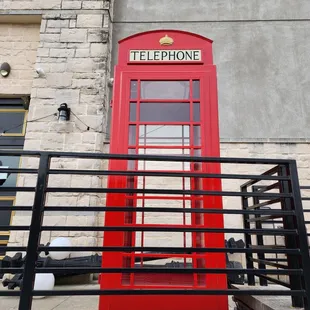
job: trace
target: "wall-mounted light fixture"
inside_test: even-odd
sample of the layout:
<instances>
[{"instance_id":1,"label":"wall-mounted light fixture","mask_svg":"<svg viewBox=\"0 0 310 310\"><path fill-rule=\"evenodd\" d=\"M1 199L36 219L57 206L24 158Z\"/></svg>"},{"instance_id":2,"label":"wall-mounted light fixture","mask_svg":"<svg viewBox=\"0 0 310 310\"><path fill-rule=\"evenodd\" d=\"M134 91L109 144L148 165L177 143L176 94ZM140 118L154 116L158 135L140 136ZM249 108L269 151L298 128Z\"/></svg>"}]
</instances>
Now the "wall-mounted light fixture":
<instances>
[{"instance_id":1,"label":"wall-mounted light fixture","mask_svg":"<svg viewBox=\"0 0 310 310\"><path fill-rule=\"evenodd\" d=\"M0 67L0 73L2 77L8 77L10 73L11 69L10 65L9 64L5 62L6 63L2 63Z\"/></svg>"},{"instance_id":2,"label":"wall-mounted light fixture","mask_svg":"<svg viewBox=\"0 0 310 310\"><path fill-rule=\"evenodd\" d=\"M70 120L70 114L71 110L70 109L66 103L62 103L58 109L59 113L59 118L58 116L59 121L66 121Z\"/></svg>"}]
</instances>

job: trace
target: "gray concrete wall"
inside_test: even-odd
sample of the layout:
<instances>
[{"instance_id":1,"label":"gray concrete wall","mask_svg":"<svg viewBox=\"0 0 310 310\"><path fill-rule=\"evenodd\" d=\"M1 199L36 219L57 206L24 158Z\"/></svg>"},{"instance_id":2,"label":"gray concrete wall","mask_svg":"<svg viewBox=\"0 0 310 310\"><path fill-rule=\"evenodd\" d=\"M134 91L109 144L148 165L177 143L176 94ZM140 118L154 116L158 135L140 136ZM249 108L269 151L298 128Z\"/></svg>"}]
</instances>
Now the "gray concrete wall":
<instances>
[{"instance_id":1,"label":"gray concrete wall","mask_svg":"<svg viewBox=\"0 0 310 310\"><path fill-rule=\"evenodd\" d=\"M156 1L150 0L137 1L133 0L116 1L114 10L113 63L117 63L117 44L118 40L138 32L157 29L173 29L189 31L200 34L214 40L214 61L218 69L218 82L221 138L234 141L247 140L297 140L310 138L310 76L309 72L310 64L309 52L310 48L310 1L304 0L293 1L289 0L220 0L216 1L198 0L160 0Z\"/></svg>"}]
</instances>

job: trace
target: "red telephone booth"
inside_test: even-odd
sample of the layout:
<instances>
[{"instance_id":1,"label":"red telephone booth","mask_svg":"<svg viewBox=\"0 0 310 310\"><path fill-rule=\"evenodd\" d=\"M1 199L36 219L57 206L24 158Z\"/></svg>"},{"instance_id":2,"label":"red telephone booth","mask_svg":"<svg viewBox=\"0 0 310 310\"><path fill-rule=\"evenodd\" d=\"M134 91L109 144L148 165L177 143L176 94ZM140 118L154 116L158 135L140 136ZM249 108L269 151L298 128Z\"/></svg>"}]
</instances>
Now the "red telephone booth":
<instances>
[{"instance_id":1,"label":"red telephone booth","mask_svg":"<svg viewBox=\"0 0 310 310\"><path fill-rule=\"evenodd\" d=\"M212 41L201 36L186 32L170 30L161 30L137 34L119 42L119 61L115 69L114 92L112 110L111 153L128 154L166 154L215 157L219 157L219 137L216 69L213 64L212 49ZM125 296L100 296L100 310L160 310L228 310L227 296L193 295L151 295ZM198 275L178 274L116 274L101 274L101 289L207 289L227 289L226 276L217 274ZM165 197L121 194L107 194L107 206L161 206L170 199L168 204L177 203L178 199ZM146 234L141 233L138 239L134 232L104 232L104 246L143 246L148 243ZM107 268L126 268L133 267L138 256L143 263L143 258L147 258L147 253L108 253L103 253L102 267ZM192 233L189 238L184 236L182 241L185 247L187 242L191 242L191 247L224 247L224 234L206 234ZM202 258L190 257L193 268L226 268L225 253L204 253ZM105 219L105 226L125 226L136 225L138 221L137 215L126 212L107 212ZM137 164L134 162L111 160L109 170L176 170L159 162L157 167ZM192 227L202 226L212 228L223 228L223 216L218 214L206 214L201 217L193 216L189 224L180 223ZM199 203L201 208L222 208L221 197L207 196L202 198L192 197L182 197L179 202L196 208ZM112 188L147 188L147 181L140 182L136 177L110 176L107 185ZM212 163L200 165L191 164L178 170L220 173L220 165ZM191 189L214 190L221 190L220 180L206 179L197 185L194 179L190 183ZM148 225L142 213L139 225ZM161 224L169 227L163 215ZM189 259L190 254L184 255L184 260ZM170 253L171 258L176 256Z\"/></svg>"}]
</instances>

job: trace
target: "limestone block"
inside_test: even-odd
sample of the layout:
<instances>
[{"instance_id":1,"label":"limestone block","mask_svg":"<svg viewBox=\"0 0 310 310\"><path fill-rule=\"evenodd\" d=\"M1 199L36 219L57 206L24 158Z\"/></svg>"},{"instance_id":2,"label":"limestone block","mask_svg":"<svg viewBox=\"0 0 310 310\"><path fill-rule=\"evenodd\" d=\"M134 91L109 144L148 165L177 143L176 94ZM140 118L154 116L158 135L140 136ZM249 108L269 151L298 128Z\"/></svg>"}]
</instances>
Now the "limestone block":
<instances>
[{"instance_id":1,"label":"limestone block","mask_svg":"<svg viewBox=\"0 0 310 310\"><path fill-rule=\"evenodd\" d=\"M97 87L96 82L94 79L73 79L72 82L72 88L84 88L84 87L89 89L90 88L95 88Z\"/></svg>"},{"instance_id":2,"label":"limestone block","mask_svg":"<svg viewBox=\"0 0 310 310\"><path fill-rule=\"evenodd\" d=\"M65 102L69 105L77 104L79 101L80 90L76 89L57 89L55 92L56 101L60 103L61 102Z\"/></svg>"},{"instance_id":3,"label":"limestone block","mask_svg":"<svg viewBox=\"0 0 310 310\"><path fill-rule=\"evenodd\" d=\"M81 9L82 5L82 1L70 0L63 0L62 3L62 9L71 9L69 10L73 9L73 10L77 9Z\"/></svg>"},{"instance_id":4,"label":"limestone block","mask_svg":"<svg viewBox=\"0 0 310 310\"><path fill-rule=\"evenodd\" d=\"M80 28L101 28L103 25L103 15L101 14L79 14L77 17L77 27Z\"/></svg>"},{"instance_id":5,"label":"limestone block","mask_svg":"<svg viewBox=\"0 0 310 310\"><path fill-rule=\"evenodd\" d=\"M50 51L50 56L53 57L73 57L75 52L75 50L73 49L65 49L51 48Z\"/></svg>"},{"instance_id":6,"label":"limestone block","mask_svg":"<svg viewBox=\"0 0 310 310\"><path fill-rule=\"evenodd\" d=\"M44 136L44 140L42 140L41 145L41 149L44 150L59 150L59 151L63 150L64 144L64 135L62 134L55 135L54 133L46 133Z\"/></svg>"},{"instance_id":7,"label":"limestone block","mask_svg":"<svg viewBox=\"0 0 310 310\"><path fill-rule=\"evenodd\" d=\"M61 8L61 4L62 0L50 0L48 1L44 0L40 0L39 3L35 3L42 9L59 9Z\"/></svg>"},{"instance_id":8,"label":"limestone block","mask_svg":"<svg viewBox=\"0 0 310 310\"><path fill-rule=\"evenodd\" d=\"M76 20L75 19L71 19L69 23L69 28L76 28Z\"/></svg>"},{"instance_id":9,"label":"limestone block","mask_svg":"<svg viewBox=\"0 0 310 310\"><path fill-rule=\"evenodd\" d=\"M83 1L82 6L83 9L96 10L102 9L104 8L104 4L103 1Z\"/></svg>"},{"instance_id":10,"label":"limestone block","mask_svg":"<svg viewBox=\"0 0 310 310\"><path fill-rule=\"evenodd\" d=\"M50 193L47 195L46 204L48 206L75 206L77 201L77 197L73 196L71 196L68 194L62 193L54 194ZM59 195L61 196L57 196L58 195Z\"/></svg>"},{"instance_id":11,"label":"limestone block","mask_svg":"<svg viewBox=\"0 0 310 310\"><path fill-rule=\"evenodd\" d=\"M69 24L69 20L57 19L48 19L47 22L47 28L68 28ZM70 2L72 2L71 0Z\"/></svg>"},{"instance_id":12,"label":"limestone block","mask_svg":"<svg viewBox=\"0 0 310 310\"><path fill-rule=\"evenodd\" d=\"M71 86L72 82L72 73L50 73L47 77L47 82L49 86L49 87L61 89L62 88L67 88Z\"/></svg>"},{"instance_id":13,"label":"limestone block","mask_svg":"<svg viewBox=\"0 0 310 310\"><path fill-rule=\"evenodd\" d=\"M101 43L107 43L109 34L106 29L92 29L88 30L88 42L89 42L96 43L94 42Z\"/></svg>"},{"instance_id":14,"label":"limestone block","mask_svg":"<svg viewBox=\"0 0 310 310\"><path fill-rule=\"evenodd\" d=\"M86 72L93 72L94 67L94 63L92 59L90 58L81 58L77 59L68 59L67 68L68 71L71 72L81 73Z\"/></svg>"},{"instance_id":15,"label":"limestone block","mask_svg":"<svg viewBox=\"0 0 310 310\"><path fill-rule=\"evenodd\" d=\"M36 97L38 98L47 99L51 99L55 98L56 94L56 89L50 88L39 88L37 89L37 93Z\"/></svg>"},{"instance_id":16,"label":"limestone block","mask_svg":"<svg viewBox=\"0 0 310 310\"><path fill-rule=\"evenodd\" d=\"M51 73L52 72L65 72L66 70L66 65L67 67L66 63L53 63L49 65Z\"/></svg>"},{"instance_id":17,"label":"limestone block","mask_svg":"<svg viewBox=\"0 0 310 310\"><path fill-rule=\"evenodd\" d=\"M69 29L63 28L65 29L61 29L60 40L60 42L85 42L87 38L87 30L85 29L77 29L67 28Z\"/></svg>"},{"instance_id":18,"label":"limestone block","mask_svg":"<svg viewBox=\"0 0 310 310\"><path fill-rule=\"evenodd\" d=\"M80 58L89 57L90 53L89 49L87 48L78 48L80 49L76 49L75 57Z\"/></svg>"},{"instance_id":19,"label":"limestone block","mask_svg":"<svg viewBox=\"0 0 310 310\"><path fill-rule=\"evenodd\" d=\"M61 188L68 187L68 184L69 186L72 178L72 175L66 175L62 174L60 175L50 175L49 177L48 186L51 187L59 187Z\"/></svg>"},{"instance_id":20,"label":"limestone block","mask_svg":"<svg viewBox=\"0 0 310 310\"><path fill-rule=\"evenodd\" d=\"M41 41L46 42L59 42L60 36L60 34L44 33L43 35L41 32L40 37Z\"/></svg>"},{"instance_id":21,"label":"limestone block","mask_svg":"<svg viewBox=\"0 0 310 310\"><path fill-rule=\"evenodd\" d=\"M92 43L91 46L91 56L94 57L102 57L107 55L107 44L101 43Z\"/></svg>"}]
</instances>

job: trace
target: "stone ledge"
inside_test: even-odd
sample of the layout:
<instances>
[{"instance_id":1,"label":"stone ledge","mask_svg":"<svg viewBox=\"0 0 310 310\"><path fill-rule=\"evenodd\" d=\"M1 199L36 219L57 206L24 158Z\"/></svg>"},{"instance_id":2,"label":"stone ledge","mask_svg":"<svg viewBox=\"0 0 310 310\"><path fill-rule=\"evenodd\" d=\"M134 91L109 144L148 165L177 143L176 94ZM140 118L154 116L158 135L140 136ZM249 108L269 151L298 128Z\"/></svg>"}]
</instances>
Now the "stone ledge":
<instances>
[{"instance_id":1,"label":"stone ledge","mask_svg":"<svg viewBox=\"0 0 310 310\"><path fill-rule=\"evenodd\" d=\"M245 295L247 296L238 295L237 298L248 306L256 310L292 310L291 300L291 296L277 296L273 295L269 296L255 296ZM282 286L276 285L270 285L266 287L260 286L236 285L231 288L243 290L249 289L254 290L288 290ZM296 309L300 309L300 310L305 308L293 308Z\"/></svg>"},{"instance_id":2,"label":"stone ledge","mask_svg":"<svg viewBox=\"0 0 310 310\"><path fill-rule=\"evenodd\" d=\"M19 16L21 17L25 15L35 15L33 16L38 15L40 16L44 14L45 15L50 14L54 15L66 13L71 13L88 14L101 14L105 13L110 9L96 9L98 10L90 9L74 9L76 10L68 9L44 9L36 10L32 9L16 10L1 10L0 8L0 12L1 20L3 20L3 16L1 15L6 15L9 17L15 16Z\"/></svg>"}]
</instances>

